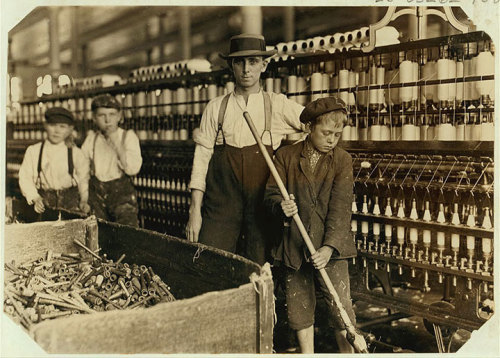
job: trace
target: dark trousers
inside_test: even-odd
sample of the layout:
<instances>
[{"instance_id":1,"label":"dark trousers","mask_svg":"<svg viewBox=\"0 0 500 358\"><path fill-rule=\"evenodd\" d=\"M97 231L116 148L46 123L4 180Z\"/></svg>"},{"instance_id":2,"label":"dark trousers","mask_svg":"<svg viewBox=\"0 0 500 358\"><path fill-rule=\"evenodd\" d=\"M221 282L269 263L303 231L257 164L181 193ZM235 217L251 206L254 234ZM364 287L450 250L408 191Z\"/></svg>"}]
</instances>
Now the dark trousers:
<instances>
[{"instance_id":1,"label":"dark trousers","mask_svg":"<svg viewBox=\"0 0 500 358\"><path fill-rule=\"evenodd\" d=\"M137 199L135 189L129 177L125 176L118 179L106 182L101 182L93 175L89 182L89 203L93 214L102 219L119 223L135 227L139 227L138 218L138 210Z\"/></svg>"},{"instance_id":2,"label":"dark trousers","mask_svg":"<svg viewBox=\"0 0 500 358\"><path fill-rule=\"evenodd\" d=\"M76 186L61 190L46 190L40 189L39 192L40 195L43 199L44 205L49 208L56 209L64 209L70 211L79 211L79 204L80 198L78 188Z\"/></svg>"},{"instance_id":3,"label":"dark trousers","mask_svg":"<svg viewBox=\"0 0 500 358\"><path fill-rule=\"evenodd\" d=\"M268 243L265 232L267 222L263 200L265 185L269 176L269 170L263 157L257 145L241 148L224 145L215 147L209 166L206 179L206 189L204 197L202 213L202 225L199 238L199 242L227 251L241 255L261 265L268 261ZM269 153L272 154L272 149L268 148Z\"/></svg>"}]
</instances>

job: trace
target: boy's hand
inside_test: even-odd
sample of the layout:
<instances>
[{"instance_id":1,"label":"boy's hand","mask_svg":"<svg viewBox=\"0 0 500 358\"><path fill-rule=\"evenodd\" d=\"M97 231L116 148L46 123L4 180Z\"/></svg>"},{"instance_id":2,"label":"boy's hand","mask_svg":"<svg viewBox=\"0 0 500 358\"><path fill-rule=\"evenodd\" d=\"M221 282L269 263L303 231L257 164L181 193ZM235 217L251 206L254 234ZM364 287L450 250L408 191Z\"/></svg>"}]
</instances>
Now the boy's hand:
<instances>
[{"instance_id":1,"label":"boy's hand","mask_svg":"<svg viewBox=\"0 0 500 358\"><path fill-rule=\"evenodd\" d=\"M45 211L45 207L43 202L43 198L40 196L33 200L34 208L35 212L39 213L43 213Z\"/></svg>"},{"instance_id":2,"label":"boy's hand","mask_svg":"<svg viewBox=\"0 0 500 358\"><path fill-rule=\"evenodd\" d=\"M90 207L88 203L86 202L88 201L82 201L79 203L79 207L82 212L86 214L88 214L90 211Z\"/></svg>"},{"instance_id":3,"label":"boy's hand","mask_svg":"<svg viewBox=\"0 0 500 358\"><path fill-rule=\"evenodd\" d=\"M296 204L294 200L295 200L294 195L290 193L290 200L283 200L281 203L282 210L286 217L291 217L299 212Z\"/></svg>"},{"instance_id":4,"label":"boy's hand","mask_svg":"<svg viewBox=\"0 0 500 358\"><path fill-rule=\"evenodd\" d=\"M313 263L314 267L319 270L320 269L325 268L331 257L333 252L333 248L329 246L321 246L315 253L315 254L310 257L310 259Z\"/></svg>"}]
</instances>

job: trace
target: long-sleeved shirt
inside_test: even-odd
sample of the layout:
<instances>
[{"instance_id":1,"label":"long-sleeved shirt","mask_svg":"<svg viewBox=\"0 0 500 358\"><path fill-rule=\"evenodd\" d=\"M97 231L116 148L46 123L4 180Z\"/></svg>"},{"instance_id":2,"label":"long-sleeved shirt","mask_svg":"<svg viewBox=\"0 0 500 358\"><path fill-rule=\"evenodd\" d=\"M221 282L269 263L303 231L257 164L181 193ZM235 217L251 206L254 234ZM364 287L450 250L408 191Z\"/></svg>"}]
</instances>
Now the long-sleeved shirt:
<instances>
[{"instance_id":1,"label":"long-sleeved shirt","mask_svg":"<svg viewBox=\"0 0 500 358\"><path fill-rule=\"evenodd\" d=\"M78 184L80 194L84 193L88 193L89 167L89 162L80 149L74 146L72 150L74 170L74 174L73 179L68 172L68 149L64 141L56 145L51 143L49 140L45 140L42 156L40 179L40 188L46 190L60 190L69 188ZM42 141L28 147L19 171L19 184L22 194L30 205L39 195L37 186L38 170L38 162Z\"/></svg>"},{"instance_id":2,"label":"long-sleeved shirt","mask_svg":"<svg viewBox=\"0 0 500 358\"><path fill-rule=\"evenodd\" d=\"M82 150L84 154L89 160L93 162L95 173L93 173L100 181L105 182L117 179L122 177L123 173L130 176L135 175L139 172L142 164L142 159L139 138L132 130L128 130L125 139L124 143L126 163L121 163L115 150L102 133L98 132L90 131L85 140L82 146ZM118 128L115 132L110 135L110 139L117 143L122 143L124 129ZM95 148L94 152L94 140L96 135Z\"/></svg>"},{"instance_id":3,"label":"long-sleeved shirt","mask_svg":"<svg viewBox=\"0 0 500 358\"><path fill-rule=\"evenodd\" d=\"M256 142L242 113L246 110L250 115L258 132L263 133L265 126L265 116L263 95L261 89L258 93L250 94L246 104L244 97L231 92L224 116L223 131L226 144L238 148L255 145ZM220 96L209 102L203 113L198 134L194 139L196 143L191 177L190 188L205 191L208 166L213 153L214 144L223 144L222 134L217 135L219 110L224 96ZM286 135L303 131L305 126L300 122L299 117L304 107L282 94L270 93L271 104L272 108L271 123L272 144L274 149L278 148L282 140ZM265 133L262 138L264 145L271 145L271 137Z\"/></svg>"}]
</instances>

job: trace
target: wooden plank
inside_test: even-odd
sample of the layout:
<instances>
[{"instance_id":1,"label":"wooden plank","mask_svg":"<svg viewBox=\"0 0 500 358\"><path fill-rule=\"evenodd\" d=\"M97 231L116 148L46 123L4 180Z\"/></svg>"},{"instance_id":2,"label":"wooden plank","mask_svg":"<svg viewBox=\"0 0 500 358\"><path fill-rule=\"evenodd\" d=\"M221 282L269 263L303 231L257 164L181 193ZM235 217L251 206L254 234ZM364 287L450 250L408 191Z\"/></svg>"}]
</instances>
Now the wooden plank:
<instances>
[{"instance_id":1,"label":"wooden plank","mask_svg":"<svg viewBox=\"0 0 500 358\"><path fill-rule=\"evenodd\" d=\"M13 260L20 263L34 260L44 256L49 249L54 253L71 252L77 252L79 251L72 241L76 238L85 243L87 223L93 219L76 219L67 221L53 221L24 224L15 224L5 225L5 242L4 246L5 254L5 261L9 262Z\"/></svg>"},{"instance_id":2,"label":"wooden plank","mask_svg":"<svg viewBox=\"0 0 500 358\"><path fill-rule=\"evenodd\" d=\"M112 311L72 317L43 322L35 327L34 334L36 340L48 353L79 353L83 354L112 353L256 353L258 347L255 333L258 325L256 313L257 297L253 284L246 284L238 288L217 292L212 292L189 299L160 304L150 308L126 311Z\"/></svg>"},{"instance_id":3,"label":"wooden plank","mask_svg":"<svg viewBox=\"0 0 500 358\"><path fill-rule=\"evenodd\" d=\"M258 293L257 308L257 317L258 323L257 332L258 338L257 351L260 353L272 353L273 349L273 338L274 316L275 311L274 308L274 287L270 269L270 265L266 264L263 269L263 274L258 279L254 279L256 275L251 277L251 281L255 282Z\"/></svg>"},{"instance_id":4,"label":"wooden plank","mask_svg":"<svg viewBox=\"0 0 500 358\"><path fill-rule=\"evenodd\" d=\"M260 266L253 262L239 256L200 244L190 243L189 241L147 230L135 229L115 223L111 223L99 220L99 243L103 252L107 253L110 258L116 259L124 253L126 257L124 262L142 264L153 267L156 273L170 286L175 297L180 298L188 298L212 291L218 291L237 287L242 284L249 282L249 278L252 273L260 274Z\"/></svg>"}]
</instances>

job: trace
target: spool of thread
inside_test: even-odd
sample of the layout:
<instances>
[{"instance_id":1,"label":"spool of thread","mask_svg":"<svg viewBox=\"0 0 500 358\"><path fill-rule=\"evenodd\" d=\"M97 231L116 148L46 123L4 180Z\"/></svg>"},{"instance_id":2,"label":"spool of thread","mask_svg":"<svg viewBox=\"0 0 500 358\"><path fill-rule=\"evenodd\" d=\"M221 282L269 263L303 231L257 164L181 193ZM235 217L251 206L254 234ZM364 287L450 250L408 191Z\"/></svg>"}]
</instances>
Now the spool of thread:
<instances>
[{"instance_id":1,"label":"spool of thread","mask_svg":"<svg viewBox=\"0 0 500 358\"><path fill-rule=\"evenodd\" d=\"M376 141L380 141L381 139L381 134L382 126L380 125L373 125L370 127L369 136L369 140Z\"/></svg>"},{"instance_id":2,"label":"spool of thread","mask_svg":"<svg viewBox=\"0 0 500 358\"><path fill-rule=\"evenodd\" d=\"M411 141L417 140L416 139L416 126L413 124L404 124L402 127L402 136L401 134L402 140Z\"/></svg>"},{"instance_id":3,"label":"spool of thread","mask_svg":"<svg viewBox=\"0 0 500 358\"><path fill-rule=\"evenodd\" d=\"M288 94L297 92L297 76L293 75L291 75L287 77L287 92ZM297 101L297 96L291 96L290 98L294 100L295 101Z\"/></svg>"},{"instance_id":4,"label":"spool of thread","mask_svg":"<svg viewBox=\"0 0 500 358\"><path fill-rule=\"evenodd\" d=\"M466 128L465 124L461 123L456 125L456 140L461 141L465 140L465 128Z\"/></svg>"},{"instance_id":5,"label":"spool of thread","mask_svg":"<svg viewBox=\"0 0 500 358\"><path fill-rule=\"evenodd\" d=\"M193 94L192 87L187 87L186 90L186 102L188 102L187 106L186 104L187 110L186 112L188 116L192 116L193 112L193 103L192 105L193 98Z\"/></svg>"},{"instance_id":6,"label":"spool of thread","mask_svg":"<svg viewBox=\"0 0 500 358\"><path fill-rule=\"evenodd\" d=\"M279 94L280 92L281 94L281 78L279 77L275 78L274 77L273 90L274 92Z\"/></svg>"},{"instance_id":7,"label":"spool of thread","mask_svg":"<svg viewBox=\"0 0 500 358\"><path fill-rule=\"evenodd\" d=\"M342 33L336 33L330 37L330 43L328 48L328 52L333 53L340 50L344 46L345 38L344 34Z\"/></svg>"},{"instance_id":8,"label":"spool of thread","mask_svg":"<svg viewBox=\"0 0 500 358\"><path fill-rule=\"evenodd\" d=\"M387 141L391 140L391 131L389 126L387 125L381 125L380 132L380 140L383 141Z\"/></svg>"},{"instance_id":9,"label":"spool of thread","mask_svg":"<svg viewBox=\"0 0 500 358\"><path fill-rule=\"evenodd\" d=\"M306 91L307 86L305 78L301 76L298 76L297 79L296 84L297 88L297 92L302 92ZM296 97L297 104L298 103L302 105L305 105L306 103L307 98L306 95L300 95Z\"/></svg>"},{"instance_id":10,"label":"spool of thread","mask_svg":"<svg viewBox=\"0 0 500 358\"><path fill-rule=\"evenodd\" d=\"M321 36L318 36L308 40L308 44L309 50L314 51L322 49L325 45L325 38Z\"/></svg>"},{"instance_id":11,"label":"spool of thread","mask_svg":"<svg viewBox=\"0 0 500 358\"><path fill-rule=\"evenodd\" d=\"M466 59L463 61L464 65L463 64L464 72L464 77L468 77L471 76L475 73L475 69L473 67L474 65L472 59ZM475 87L475 83L471 82L463 82L464 92L464 101L471 101L472 99L472 88Z\"/></svg>"},{"instance_id":12,"label":"spool of thread","mask_svg":"<svg viewBox=\"0 0 500 358\"><path fill-rule=\"evenodd\" d=\"M402 83L413 82L413 66L412 61L406 60L401 63L399 69L399 82ZM403 102L408 102L412 101L413 91L412 87L401 87L399 91L399 99Z\"/></svg>"},{"instance_id":13,"label":"spool of thread","mask_svg":"<svg viewBox=\"0 0 500 358\"><path fill-rule=\"evenodd\" d=\"M424 81L429 81L436 77L436 63L433 61L429 61L423 66L422 71L422 77ZM432 101L436 98L435 89L435 85L425 85L423 88L423 94L426 100Z\"/></svg>"},{"instance_id":14,"label":"spool of thread","mask_svg":"<svg viewBox=\"0 0 500 358\"><path fill-rule=\"evenodd\" d=\"M350 136L351 140L357 140L361 139L360 136L358 128L357 129L356 125L352 125L351 127L350 125Z\"/></svg>"},{"instance_id":15,"label":"spool of thread","mask_svg":"<svg viewBox=\"0 0 500 358\"><path fill-rule=\"evenodd\" d=\"M148 106L149 110L151 116L156 116L157 114L157 95L155 90L153 90L149 92L149 99L148 103L149 107Z\"/></svg>"},{"instance_id":16,"label":"spool of thread","mask_svg":"<svg viewBox=\"0 0 500 358\"><path fill-rule=\"evenodd\" d=\"M356 76L356 72L350 70L348 74L349 87L351 88L355 88L356 86L356 82L357 78ZM349 92L348 95L348 100L347 105L351 106L355 106L355 97L354 92Z\"/></svg>"},{"instance_id":17,"label":"spool of thread","mask_svg":"<svg viewBox=\"0 0 500 358\"><path fill-rule=\"evenodd\" d=\"M412 62L413 75L412 80L413 82L417 82L419 78L419 64L416 62ZM412 89L412 100L415 101L418 99L419 95L418 96L419 91L419 87L417 86L413 86Z\"/></svg>"},{"instance_id":18,"label":"spool of thread","mask_svg":"<svg viewBox=\"0 0 500 358\"><path fill-rule=\"evenodd\" d=\"M352 140L351 137L351 126L348 124L346 124L343 128L341 138L343 141L347 141Z\"/></svg>"},{"instance_id":19,"label":"spool of thread","mask_svg":"<svg viewBox=\"0 0 500 358\"><path fill-rule=\"evenodd\" d=\"M92 111L91 107L92 99L91 97L87 97L85 101L85 118L88 120L92 120ZM48 102L47 101L46 105L47 110L51 104L52 103Z\"/></svg>"},{"instance_id":20,"label":"spool of thread","mask_svg":"<svg viewBox=\"0 0 500 358\"><path fill-rule=\"evenodd\" d=\"M493 122L482 122L480 126L481 126L481 140L484 141L494 141L495 137L494 124Z\"/></svg>"},{"instance_id":21,"label":"spool of thread","mask_svg":"<svg viewBox=\"0 0 500 358\"><path fill-rule=\"evenodd\" d=\"M448 78L451 79L455 79L457 76L457 68L456 63L453 59L449 59L448 62ZM448 84L449 89L448 100L450 103L454 103L456 98L456 91L457 91L456 87L457 87L456 83L452 83Z\"/></svg>"},{"instance_id":22,"label":"spool of thread","mask_svg":"<svg viewBox=\"0 0 500 358\"><path fill-rule=\"evenodd\" d=\"M207 96L209 101L217 97L217 85L215 84L209 84L207 88Z\"/></svg>"},{"instance_id":23,"label":"spool of thread","mask_svg":"<svg viewBox=\"0 0 500 358\"><path fill-rule=\"evenodd\" d=\"M187 97L186 88L184 87L178 87L176 91L176 102L178 103L182 103L187 101ZM186 114L187 108L186 104L177 104L176 109L177 109L177 113L182 115Z\"/></svg>"},{"instance_id":24,"label":"spool of thread","mask_svg":"<svg viewBox=\"0 0 500 358\"><path fill-rule=\"evenodd\" d=\"M287 54L289 49L288 47L288 43L280 42L282 43L278 43L275 47L277 51L278 54L281 55Z\"/></svg>"},{"instance_id":25,"label":"spool of thread","mask_svg":"<svg viewBox=\"0 0 500 358\"><path fill-rule=\"evenodd\" d=\"M322 73L318 72L316 72L311 75L311 90L312 92L317 91L322 91L322 87L323 83ZM313 101L317 99L322 97L322 93L312 93L311 96L311 101Z\"/></svg>"},{"instance_id":26,"label":"spool of thread","mask_svg":"<svg viewBox=\"0 0 500 358\"><path fill-rule=\"evenodd\" d=\"M192 101L194 102L193 105L193 113L194 115L198 115L201 114L201 107L199 102L200 100L200 86L193 86L192 89Z\"/></svg>"},{"instance_id":27,"label":"spool of thread","mask_svg":"<svg viewBox=\"0 0 500 358\"><path fill-rule=\"evenodd\" d=\"M330 88L330 75L327 73L323 73L322 76L322 87L323 93L322 97L327 97L331 95L328 92Z\"/></svg>"},{"instance_id":28,"label":"spool of thread","mask_svg":"<svg viewBox=\"0 0 500 358\"><path fill-rule=\"evenodd\" d=\"M464 92L465 82L461 82L456 84L456 97L455 97L457 102L460 103L464 100ZM463 61L459 61L457 62L456 63L456 75L455 73L456 78L463 78L464 74L464 63Z\"/></svg>"},{"instance_id":29,"label":"spool of thread","mask_svg":"<svg viewBox=\"0 0 500 358\"><path fill-rule=\"evenodd\" d=\"M223 96L225 91L225 87L223 86L217 86L217 96Z\"/></svg>"},{"instance_id":30,"label":"spool of thread","mask_svg":"<svg viewBox=\"0 0 500 358\"><path fill-rule=\"evenodd\" d=\"M274 79L271 77L269 77L265 79L265 91L269 93L272 93L273 91Z\"/></svg>"},{"instance_id":31,"label":"spool of thread","mask_svg":"<svg viewBox=\"0 0 500 358\"><path fill-rule=\"evenodd\" d=\"M438 130L437 139L443 141L452 141L456 140L456 130L454 126L450 123L444 123L437 126Z\"/></svg>"},{"instance_id":32,"label":"spool of thread","mask_svg":"<svg viewBox=\"0 0 500 358\"><path fill-rule=\"evenodd\" d=\"M377 81L377 70L375 64L370 68L368 75L369 73L369 82L370 88L372 85L376 85ZM369 104L377 104L378 97L378 93L377 89L370 89L368 92L369 100Z\"/></svg>"},{"instance_id":33,"label":"spool of thread","mask_svg":"<svg viewBox=\"0 0 500 358\"><path fill-rule=\"evenodd\" d=\"M136 112L138 116L143 117L146 115L146 107L145 109L146 101L146 92L144 91L140 91L136 93L135 100Z\"/></svg>"},{"instance_id":34,"label":"spool of thread","mask_svg":"<svg viewBox=\"0 0 500 358\"><path fill-rule=\"evenodd\" d=\"M365 107L368 105L367 100L368 96L367 95L367 91L358 91L357 96L357 105L360 106ZM362 87L367 85L366 81L367 73L367 72L363 70L359 72L359 86Z\"/></svg>"},{"instance_id":35,"label":"spool of thread","mask_svg":"<svg viewBox=\"0 0 500 358\"><path fill-rule=\"evenodd\" d=\"M360 29L356 31L355 40L354 39L354 44L356 47L360 47L364 45L368 40L369 42L369 27L361 27Z\"/></svg>"},{"instance_id":36,"label":"spool of thread","mask_svg":"<svg viewBox=\"0 0 500 358\"><path fill-rule=\"evenodd\" d=\"M335 69L335 62L333 61L326 61L324 67L324 72L325 72L329 74L333 73Z\"/></svg>"},{"instance_id":37,"label":"spool of thread","mask_svg":"<svg viewBox=\"0 0 500 358\"><path fill-rule=\"evenodd\" d=\"M495 62L494 55L489 51L482 51L476 58L476 72L475 70L477 76L486 76L494 74L495 66ZM489 96L493 101L494 97L494 80L489 80L485 81L476 81L476 89L480 97L481 96Z\"/></svg>"},{"instance_id":38,"label":"spool of thread","mask_svg":"<svg viewBox=\"0 0 500 358\"><path fill-rule=\"evenodd\" d=\"M379 85L383 85L385 80L385 68L381 66L376 68L376 84ZM377 103L380 104L384 104L384 89L377 89Z\"/></svg>"},{"instance_id":39,"label":"spool of thread","mask_svg":"<svg viewBox=\"0 0 500 358\"><path fill-rule=\"evenodd\" d=\"M339 78L338 76L339 81L338 88L341 89L349 87L349 71L345 69L339 71ZM346 91L341 91L339 94L340 99L341 99L345 102L343 103L348 103L349 99L348 92Z\"/></svg>"},{"instance_id":40,"label":"spool of thread","mask_svg":"<svg viewBox=\"0 0 500 358\"><path fill-rule=\"evenodd\" d=\"M480 141L482 137L482 128L480 123L474 123L476 124L472 124L471 136L471 140L476 141Z\"/></svg>"},{"instance_id":41,"label":"spool of thread","mask_svg":"<svg viewBox=\"0 0 500 358\"><path fill-rule=\"evenodd\" d=\"M172 106L170 105L172 102L172 92L170 89L164 88L161 93L161 101L163 112L166 115L171 114L172 110Z\"/></svg>"},{"instance_id":42,"label":"spool of thread","mask_svg":"<svg viewBox=\"0 0 500 358\"><path fill-rule=\"evenodd\" d=\"M438 80L447 79L449 74L449 60L447 59L439 59L437 62L437 78ZM437 88L437 97L439 101L448 101L449 97L449 85L445 84L439 84Z\"/></svg>"}]
</instances>

